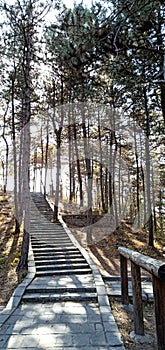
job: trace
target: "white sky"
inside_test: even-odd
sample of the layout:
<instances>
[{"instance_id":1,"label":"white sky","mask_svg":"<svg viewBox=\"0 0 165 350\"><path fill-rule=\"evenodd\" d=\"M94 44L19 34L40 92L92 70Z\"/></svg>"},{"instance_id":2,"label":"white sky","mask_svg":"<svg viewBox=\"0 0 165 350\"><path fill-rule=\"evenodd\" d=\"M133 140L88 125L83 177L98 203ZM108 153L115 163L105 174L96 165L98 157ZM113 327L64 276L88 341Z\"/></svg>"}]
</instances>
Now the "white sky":
<instances>
[{"instance_id":1,"label":"white sky","mask_svg":"<svg viewBox=\"0 0 165 350\"><path fill-rule=\"evenodd\" d=\"M73 7L74 3L81 3L81 0L63 0L63 1L66 5L68 7ZM86 5L90 7L91 3L92 5L92 0L83 0L83 5Z\"/></svg>"},{"instance_id":2,"label":"white sky","mask_svg":"<svg viewBox=\"0 0 165 350\"><path fill-rule=\"evenodd\" d=\"M86 5L90 7L91 3L92 5L92 0L82 0L84 1L78 0L62 0L68 8L72 8L74 4L74 3L78 3L76 4L83 2L83 5ZM14 4L15 2L15 0L7 0L5 1L9 4Z\"/></svg>"},{"instance_id":3,"label":"white sky","mask_svg":"<svg viewBox=\"0 0 165 350\"><path fill-rule=\"evenodd\" d=\"M89 7L89 9L92 5L92 1L94 4L96 0L62 0L63 3L69 8L73 8L74 4L78 4L82 2L83 4L84 5ZM12 5L17 1L15 0L5 0L6 3L10 5ZM52 12L48 14L50 22L51 22L51 14L54 20L54 17L53 12ZM3 18L1 12L0 15L0 19L2 19Z\"/></svg>"}]
</instances>

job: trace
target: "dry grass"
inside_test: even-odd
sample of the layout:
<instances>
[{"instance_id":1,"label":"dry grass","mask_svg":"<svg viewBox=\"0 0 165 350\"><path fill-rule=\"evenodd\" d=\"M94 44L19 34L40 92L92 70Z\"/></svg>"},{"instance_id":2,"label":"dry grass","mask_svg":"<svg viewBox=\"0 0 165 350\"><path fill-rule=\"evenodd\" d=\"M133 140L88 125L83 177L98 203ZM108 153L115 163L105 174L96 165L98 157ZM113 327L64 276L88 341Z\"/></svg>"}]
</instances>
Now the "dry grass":
<instances>
[{"instance_id":1,"label":"dry grass","mask_svg":"<svg viewBox=\"0 0 165 350\"><path fill-rule=\"evenodd\" d=\"M13 196L8 194L7 196L2 193L0 193L0 283L1 287L0 294L0 305L5 306L10 298L15 288L20 281L20 275L16 273L16 268L18 264L21 251L22 238L22 234L15 234L14 227L13 202Z\"/></svg>"},{"instance_id":2,"label":"dry grass","mask_svg":"<svg viewBox=\"0 0 165 350\"><path fill-rule=\"evenodd\" d=\"M101 273L105 275L107 274L116 275L120 275L120 268L118 247L123 246L154 258L165 261L163 254L163 247L165 244L164 238L160 237L157 237L154 243L154 247L152 248L148 246L148 234L147 230L141 230L138 232L133 232L130 224L125 221L122 221L120 227L109 234L107 234L107 229L102 226L100 228L100 233L98 226L93 235L94 242L87 246L87 231L86 227L77 227L78 222L73 221L75 225L69 224L69 225L72 232L80 243L82 245L87 249L92 256L93 259L99 268ZM144 318L145 334L150 335L150 340L148 344L141 344L136 342L131 339L130 334L134 329L134 322L133 311L131 307L127 309L123 308L120 300L111 297L110 302L113 314L115 318L122 336L126 350L157 350L156 337L155 317L154 312L154 303L144 303L143 314L144 312ZM147 274L147 272L143 270L143 274ZM129 271L130 273L130 266Z\"/></svg>"}]
</instances>

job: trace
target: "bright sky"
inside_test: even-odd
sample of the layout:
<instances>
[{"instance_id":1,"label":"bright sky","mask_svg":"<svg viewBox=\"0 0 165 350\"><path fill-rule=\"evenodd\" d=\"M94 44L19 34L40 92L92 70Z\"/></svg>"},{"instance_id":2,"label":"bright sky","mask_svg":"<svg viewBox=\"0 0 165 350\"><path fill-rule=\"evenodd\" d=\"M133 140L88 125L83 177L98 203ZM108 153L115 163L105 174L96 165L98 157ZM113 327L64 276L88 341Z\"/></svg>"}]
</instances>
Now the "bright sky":
<instances>
[{"instance_id":1,"label":"bright sky","mask_svg":"<svg viewBox=\"0 0 165 350\"><path fill-rule=\"evenodd\" d=\"M64 4L65 3L67 7L73 7L74 3L78 4L79 3L83 2L83 5L86 5L90 7L92 4L92 0L82 0L84 1L78 0L63 0Z\"/></svg>"},{"instance_id":2,"label":"bright sky","mask_svg":"<svg viewBox=\"0 0 165 350\"><path fill-rule=\"evenodd\" d=\"M78 0L63 0L63 1L68 8L72 8L74 4L74 3L78 3L77 4L82 2L84 6L85 5L86 5L90 7L91 3L92 5L92 0L82 0L84 1ZM9 4L14 4L15 2L15 0L7 0L5 1ZM95 2L94 0L93 2Z\"/></svg>"},{"instance_id":3,"label":"bright sky","mask_svg":"<svg viewBox=\"0 0 165 350\"><path fill-rule=\"evenodd\" d=\"M82 3L84 5L89 7L89 9L92 5L93 2L94 4L96 0L62 0L63 3L69 8L73 8L74 4L77 4ZM5 0L6 3L10 5L12 5L17 1L15 0ZM49 19L50 21L50 16L51 16L49 12ZM0 17L1 19L1 15L0 13ZM54 19L54 16L53 17Z\"/></svg>"}]
</instances>

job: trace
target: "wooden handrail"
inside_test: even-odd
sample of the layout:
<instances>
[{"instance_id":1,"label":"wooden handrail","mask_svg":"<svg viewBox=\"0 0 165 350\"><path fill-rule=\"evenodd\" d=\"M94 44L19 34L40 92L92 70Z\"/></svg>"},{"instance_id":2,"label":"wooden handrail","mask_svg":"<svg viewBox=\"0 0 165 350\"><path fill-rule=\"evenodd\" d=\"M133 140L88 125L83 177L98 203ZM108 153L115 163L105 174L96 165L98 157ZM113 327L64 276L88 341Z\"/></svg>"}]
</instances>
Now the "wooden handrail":
<instances>
[{"instance_id":1,"label":"wooden handrail","mask_svg":"<svg viewBox=\"0 0 165 350\"><path fill-rule=\"evenodd\" d=\"M119 247L118 249L121 255L128 259L132 261L136 264L150 273L150 274L154 275L159 278L163 281L165 281L165 263L156 259L150 257L142 254L136 251L123 247Z\"/></svg>"},{"instance_id":2,"label":"wooden handrail","mask_svg":"<svg viewBox=\"0 0 165 350\"><path fill-rule=\"evenodd\" d=\"M122 303L128 305L129 301L128 290L128 277L127 260L130 260L131 264L132 289L133 293L134 322L134 328L135 334L144 336L144 329L143 306L142 297L141 278L140 269L142 268L149 272L152 276L155 310L156 324L157 340L158 346L158 350L165 350L165 262L157 260L145 255L139 253L130 249L123 247L119 247L120 259L121 281L121 285Z\"/></svg>"}]
</instances>

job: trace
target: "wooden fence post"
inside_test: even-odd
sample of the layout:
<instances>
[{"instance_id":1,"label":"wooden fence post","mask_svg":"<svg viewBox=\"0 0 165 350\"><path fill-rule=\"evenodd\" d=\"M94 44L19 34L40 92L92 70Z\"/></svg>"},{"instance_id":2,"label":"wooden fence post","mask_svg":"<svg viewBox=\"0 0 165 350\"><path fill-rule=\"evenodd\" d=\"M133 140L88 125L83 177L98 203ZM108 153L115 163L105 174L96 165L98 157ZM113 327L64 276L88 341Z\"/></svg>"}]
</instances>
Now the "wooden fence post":
<instances>
[{"instance_id":1,"label":"wooden fence post","mask_svg":"<svg viewBox=\"0 0 165 350\"><path fill-rule=\"evenodd\" d=\"M142 292L141 284L141 280L140 267L133 262L131 260L131 264L132 284L133 298L134 318L134 325L135 329L134 330L136 335L144 335L144 330L143 311Z\"/></svg>"},{"instance_id":2,"label":"wooden fence post","mask_svg":"<svg viewBox=\"0 0 165 350\"><path fill-rule=\"evenodd\" d=\"M156 322L157 336L158 350L165 350L165 282L160 280L160 279L153 275L153 288L155 303L155 314Z\"/></svg>"},{"instance_id":3,"label":"wooden fence post","mask_svg":"<svg viewBox=\"0 0 165 350\"><path fill-rule=\"evenodd\" d=\"M165 350L165 262L157 260L139 253L130 249L123 247L118 247L120 254L125 258L130 260L131 262L132 286L133 296L134 318L135 334L144 336L143 306L142 297L141 279L140 272L140 268L143 268L149 272L152 276L153 282L153 286L155 305L155 310L156 326L157 336L158 350ZM126 262L121 258L121 268L122 280L124 281L122 285L124 296L124 284L127 292L127 286L126 279L127 281ZM124 301L127 296L124 297Z\"/></svg>"},{"instance_id":4,"label":"wooden fence post","mask_svg":"<svg viewBox=\"0 0 165 350\"><path fill-rule=\"evenodd\" d=\"M121 294L122 304L127 305L129 304L128 287L128 280L127 263L127 258L123 257L125 256L120 255L120 265L121 281Z\"/></svg>"}]
</instances>

